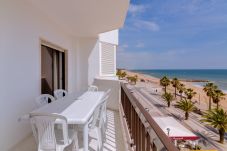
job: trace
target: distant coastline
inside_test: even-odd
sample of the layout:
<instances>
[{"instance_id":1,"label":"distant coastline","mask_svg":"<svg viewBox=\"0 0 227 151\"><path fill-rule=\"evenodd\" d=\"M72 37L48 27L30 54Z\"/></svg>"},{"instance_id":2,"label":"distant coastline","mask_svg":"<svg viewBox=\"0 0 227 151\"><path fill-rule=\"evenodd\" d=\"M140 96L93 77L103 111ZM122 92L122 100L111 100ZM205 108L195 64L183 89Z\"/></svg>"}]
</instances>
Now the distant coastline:
<instances>
[{"instance_id":1,"label":"distant coastline","mask_svg":"<svg viewBox=\"0 0 227 151\"><path fill-rule=\"evenodd\" d=\"M144 72L136 70L124 70L128 76L133 76L137 75L138 77L138 83L140 86L149 85L149 87L158 88L162 88L160 85L160 78L162 77L154 76L153 74L149 74L146 69L146 72ZM195 78L194 77L191 81L188 76L187 81L182 81L180 80L180 82L184 84L186 88L191 88L197 93L195 97L194 96L194 101L201 102L201 109L202 107L205 111L208 107L208 101L209 99L206 94L203 90L203 86L204 86L206 82L190 82L195 80ZM224 108L227 109L227 95L225 96L225 100L221 101L220 105ZM167 88L170 92L174 93L174 89L171 85ZM224 89L220 88L227 94L227 90L226 92L227 89ZM183 79L184 78L178 78L181 76L175 76L179 79ZM197 79L204 79L206 78L201 78L201 77ZM172 78L173 77L166 75L170 78ZM214 80L211 81L214 82ZM168 71L170 71L169 69ZM214 103L213 104L214 106Z\"/></svg>"},{"instance_id":2,"label":"distant coastline","mask_svg":"<svg viewBox=\"0 0 227 151\"><path fill-rule=\"evenodd\" d=\"M219 86L223 91L227 92L227 69L154 69L151 70L129 70L133 72L134 72L151 76L158 78L160 78L164 76L171 78L177 77L180 80L186 82L192 82L193 85L197 87L202 87L205 83L209 82L213 82Z\"/></svg>"}]
</instances>

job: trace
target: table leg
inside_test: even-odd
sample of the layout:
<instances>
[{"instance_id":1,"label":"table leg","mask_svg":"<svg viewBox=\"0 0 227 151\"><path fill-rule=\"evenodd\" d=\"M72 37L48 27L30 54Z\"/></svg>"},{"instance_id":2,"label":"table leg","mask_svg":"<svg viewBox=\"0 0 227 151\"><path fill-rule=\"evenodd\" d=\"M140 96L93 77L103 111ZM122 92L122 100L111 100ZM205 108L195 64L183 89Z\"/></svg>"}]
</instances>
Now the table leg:
<instances>
[{"instance_id":1,"label":"table leg","mask_svg":"<svg viewBox=\"0 0 227 151\"><path fill-rule=\"evenodd\" d=\"M88 151L88 123L86 123L83 128L83 141L84 151Z\"/></svg>"}]
</instances>

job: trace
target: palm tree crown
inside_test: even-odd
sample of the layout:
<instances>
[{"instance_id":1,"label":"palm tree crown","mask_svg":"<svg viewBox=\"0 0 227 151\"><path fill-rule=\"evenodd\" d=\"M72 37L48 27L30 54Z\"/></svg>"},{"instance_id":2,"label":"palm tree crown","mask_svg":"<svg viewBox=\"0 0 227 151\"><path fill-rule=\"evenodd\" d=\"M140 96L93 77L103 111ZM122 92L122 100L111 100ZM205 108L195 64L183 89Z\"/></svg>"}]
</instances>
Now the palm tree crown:
<instances>
[{"instance_id":1,"label":"palm tree crown","mask_svg":"<svg viewBox=\"0 0 227 151\"><path fill-rule=\"evenodd\" d=\"M182 95L185 90L186 89L184 84L182 83L180 83L177 88L181 96L181 100L182 99Z\"/></svg>"},{"instance_id":2,"label":"palm tree crown","mask_svg":"<svg viewBox=\"0 0 227 151\"><path fill-rule=\"evenodd\" d=\"M209 110L211 110L211 99L212 99L214 95L214 91L218 88L214 83L207 83L204 87L203 89L206 93L209 98Z\"/></svg>"},{"instance_id":3,"label":"palm tree crown","mask_svg":"<svg viewBox=\"0 0 227 151\"><path fill-rule=\"evenodd\" d=\"M213 126L213 127L218 129L219 130L220 140L221 143L224 143L224 135L227 130L227 113L222 109L215 109L211 110L207 112L203 115L203 119L200 121L205 122L209 125Z\"/></svg>"},{"instance_id":4,"label":"palm tree crown","mask_svg":"<svg viewBox=\"0 0 227 151\"><path fill-rule=\"evenodd\" d=\"M126 72L122 72L122 70L118 69L116 74L119 78L120 79L122 80L125 76L126 78L127 73L126 75Z\"/></svg>"},{"instance_id":5,"label":"palm tree crown","mask_svg":"<svg viewBox=\"0 0 227 151\"><path fill-rule=\"evenodd\" d=\"M220 90L218 89L214 91L212 98L213 98L213 102L217 104L217 109L219 107L219 103L220 101L225 99L224 95L225 97L225 94Z\"/></svg>"},{"instance_id":6,"label":"palm tree crown","mask_svg":"<svg viewBox=\"0 0 227 151\"><path fill-rule=\"evenodd\" d=\"M171 82L172 85L175 89L175 99L176 97L176 92L177 88L180 83L178 79L177 78L173 78Z\"/></svg>"},{"instance_id":7,"label":"palm tree crown","mask_svg":"<svg viewBox=\"0 0 227 151\"><path fill-rule=\"evenodd\" d=\"M167 85L168 87L170 84L170 81L165 75L164 77L160 79L160 85L164 87L165 89L165 94L166 92Z\"/></svg>"},{"instance_id":8,"label":"palm tree crown","mask_svg":"<svg viewBox=\"0 0 227 151\"><path fill-rule=\"evenodd\" d=\"M193 103L189 100L185 99L181 99L183 100L177 102L177 107L179 108L185 112L185 120L188 120L189 114L191 112L195 109L195 107Z\"/></svg>"},{"instance_id":9,"label":"palm tree crown","mask_svg":"<svg viewBox=\"0 0 227 151\"><path fill-rule=\"evenodd\" d=\"M162 97L167 103L168 107L170 107L170 104L173 99L173 95L170 93L166 93L162 95Z\"/></svg>"},{"instance_id":10,"label":"palm tree crown","mask_svg":"<svg viewBox=\"0 0 227 151\"><path fill-rule=\"evenodd\" d=\"M185 94L187 95L187 99L191 100L197 93L193 90L194 89L189 88L187 90L186 88Z\"/></svg>"}]
</instances>

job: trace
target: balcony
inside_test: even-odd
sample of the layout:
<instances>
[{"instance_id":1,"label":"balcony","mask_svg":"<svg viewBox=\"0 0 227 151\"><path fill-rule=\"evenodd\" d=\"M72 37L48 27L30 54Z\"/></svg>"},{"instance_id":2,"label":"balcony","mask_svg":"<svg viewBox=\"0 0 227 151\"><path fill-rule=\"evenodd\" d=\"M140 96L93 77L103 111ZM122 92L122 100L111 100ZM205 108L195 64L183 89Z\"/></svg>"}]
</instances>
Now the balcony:
<instances>
[{"instance_id":1,"label":"balcony","mask_svg":"<svg viewBox=\"0 0 227 151\"><path fill-rule=\"evenodd\" d=\"M103 145L103 150L112 151L124 151L128 150L141 151L165 151L163 150L172 151L178 151L178 150L167 136L157 124L154 120L150 115L150 114L144 105L141 101L135 97L133 90L133 86L125 83L120 83L120 90L117 91L120 92L119 110L110 109L112 107L108 105L109 109L107 110L107 129L105 135L105 141ZM36 151L36 144L34 139L32 135L29 136L10 151ZM93 131L89 131L89 150L96 150L97 146L97 140L96 136ZM80 150L83 150L82 133L79 133L79 144Z\"/></svg>"},{"instance_id":2,"label":"balcony","mask_svg":"<svg viewBox=\"0 0 227 151\"><path fill-rule=\"evenodd\" d=\"M103 150L110 151L123 151L125 150L125 146L123 142L123 134L121 130L121 126L119 112L114 111L112 110L108 110L107 113L108 122L107 125L107 130L105 136L106 140L104 144L103 145ZM33 135L31 135L28 137L19 144L12 149L11 151L36 151L37 146L34 139ZM95 151L97 148L97 138L94 132L95 131L90 131L89 134L89 151ZM83 150L83 142L81 141L82 139L82 133L79 133L79 137L78 135L79 141L79 147L81 151Z\"/></svg>"}]
</instances>

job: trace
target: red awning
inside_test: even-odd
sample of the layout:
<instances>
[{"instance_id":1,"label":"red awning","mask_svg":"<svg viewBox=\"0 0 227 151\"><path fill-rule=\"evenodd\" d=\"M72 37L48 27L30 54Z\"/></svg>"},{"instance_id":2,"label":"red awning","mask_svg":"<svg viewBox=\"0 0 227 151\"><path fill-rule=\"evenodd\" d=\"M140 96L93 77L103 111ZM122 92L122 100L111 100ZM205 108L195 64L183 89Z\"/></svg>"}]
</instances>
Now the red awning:
<instances>
[{"instance_id":1,"label":"red awning","mask_svg":"<svg viewBox=\"0 0 227 151\"><path fill-rule=\"evenodd\" d=\"M197 136L187 136L189 137L181 136L176 136L178 137L174 136L176 137L169 137L173 140L196 140L200 138Z\"/></svg>"}]
</instances>

